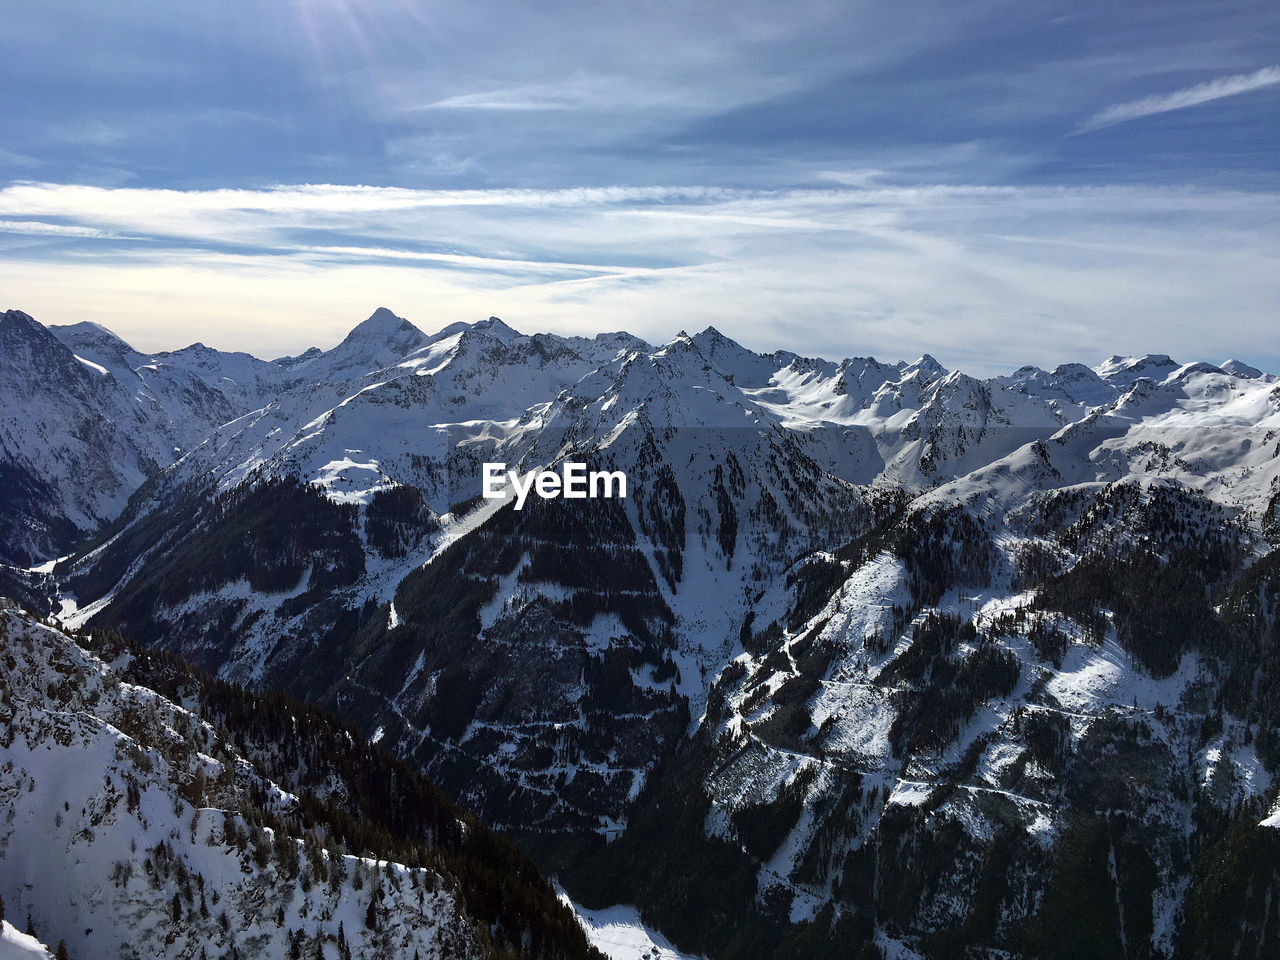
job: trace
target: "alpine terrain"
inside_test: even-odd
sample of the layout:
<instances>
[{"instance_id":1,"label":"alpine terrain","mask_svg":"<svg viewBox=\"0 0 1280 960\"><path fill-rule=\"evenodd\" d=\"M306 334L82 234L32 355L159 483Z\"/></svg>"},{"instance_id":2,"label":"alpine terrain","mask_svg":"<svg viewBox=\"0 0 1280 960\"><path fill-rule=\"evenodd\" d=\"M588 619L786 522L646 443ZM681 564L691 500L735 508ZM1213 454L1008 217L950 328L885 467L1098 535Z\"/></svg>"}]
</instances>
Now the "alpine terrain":
<instances>
[{"instance_id":1,"label":"alpine terrain","mask_svg":"<svg viewBox=\"0 0 1280 960\"><path fill-rule=\"evenodd\" d=\"M628 905L680 950L712 958L935 957L1263 958L1280 953L1280 379L1242 364L1122 356L979 379L924 357L894 362L752 352L712 328L655 346L623 332L589 338L520 333L496 318L428 333L380 308L335 347L269 361L201 346L147 356L94 324L46 327L19 310L0 317L0 592L12 598L0 617L0 891L17 939L29 913L42 948L63 939L71 956L588 956L586 935L540 877L551 874L584 910ZM625 498L481 497L484 462L524 473L574 462L626 476Z\"/></svg>"}]
</instances>

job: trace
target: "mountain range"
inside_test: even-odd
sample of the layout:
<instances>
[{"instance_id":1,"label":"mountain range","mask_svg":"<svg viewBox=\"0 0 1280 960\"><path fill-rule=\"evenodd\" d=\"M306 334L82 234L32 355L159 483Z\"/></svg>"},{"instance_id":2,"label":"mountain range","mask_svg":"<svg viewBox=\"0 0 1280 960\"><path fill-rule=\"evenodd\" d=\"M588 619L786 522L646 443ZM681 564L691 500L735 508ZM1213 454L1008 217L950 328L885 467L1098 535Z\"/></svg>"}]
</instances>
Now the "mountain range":
<instances>
[{"instance_id":1,"label":"mountain range","mask_svg":"<svg viewBox=\"0 0 1280 960\"><path fill-rule=\"evenodd\" d=\"M269 361L200 346L146 356L92 323L47 328L18 310L0 318L0 590L21 603L31 636L61 636L77 669L104 676L76 639L110 632L171 655L212 682L292 697L327 711L522 846L588 908L628 902L680 947L712 957L933 956L1264 957L1280 949L1280 666L1275 625L1280 596L1280 379L1237 361L1181 363L1157 354L975 378L924 356L908 363L752 352L712 328L655 346L622 332L588 338L522 334L495 318L427 333L381 308L332 349ZM571 461L627 473L626 500L481 499L480 464L497 460L524 471ZM47 913L68 929L74 910Z\"/></svg>"}]
</instances>

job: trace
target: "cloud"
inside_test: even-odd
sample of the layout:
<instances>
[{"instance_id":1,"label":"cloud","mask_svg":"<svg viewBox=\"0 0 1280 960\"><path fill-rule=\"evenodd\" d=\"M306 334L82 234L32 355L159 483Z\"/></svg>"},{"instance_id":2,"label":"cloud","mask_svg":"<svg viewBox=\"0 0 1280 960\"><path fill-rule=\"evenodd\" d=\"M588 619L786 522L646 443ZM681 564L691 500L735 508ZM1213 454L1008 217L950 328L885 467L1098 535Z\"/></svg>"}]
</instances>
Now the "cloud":
<instances>
[{"instance_id":1,"label":"cloud","mask_svg":"<svg viewBox=\"0 0 1280 960\"><path fill-rule=\"evenodd\" d=\"M134 239L122 235L91 227L62 224L55 224L38 221L24 221L0 220L0 232L40 236L72 238L115 239Z\"/></svg>"},{"instance_id":2,"label":"cloud","mask_svg":"<svg viewBox=\"0 0 1280 960\"><path fill-rule=\"evenodd\" d=\"M927 351L974 374L1121 353L1166 352L1190 360L1232 353L1264 365L1258 346L1268 342L1280 285L1273 260L1280 243L1280 196L1272 193L1163 187L1025 187L945 184L898 186L855 175L806 188L762 190L664 186L546 190L430 190L314 184L283 185L255 190L157 190L40 183L0 189L0 215L25 232L46 231L39 244L9 250L0 263L0 285L13 305L51 323L93 319L154 350L197 339L227 348L294 353L314 343L327 347L375 304L386 303L425 327L498 314L521 328L570 333L626 328L653 341L711 323L757 348L787 346L813 353L911 358ZM147 239L146 243L103 243L115 235Z\"/></svg>"},{"instance_id":3,"label":"cloud","mask_svg":"<svg viewBox=\"0 0 1280 960\"><path fill-rule=\"evenodd\" d=\"M361 185L310 184L281 185L258 189L179 190L146 188L109 188L87 185L22 181L0 190L0 212L22 211L47 216L99 217L133 219L145 222L149 217L177 213L196 214L243 211L257 214L358 213L366 214L423 208L480 206L514 208L569 207L631 203L716 200L735 195L735 191L722 188L691 186L613 186L558 189L483 189L431 190Z\"/></svg>"},{"instance_id":4,"label":"cloud","mask_svg":"<svg viewBox=\"0 0 1280 960\"><path fill-rule=\"evenodd\" d=\"M1280 84L1280 65L1266 67L1250 73L1221 77L1163 95L1155 95L1114 105L1094 114L1079 125L1076 132L1080 133L1145 117L1182 109Z\"/></svg>"},{"instance_id":5,"label":"cloud","mask_svg":"<svg viewBox=\"0 0 1280 960\"><path fill-rule=\"evenodd\" d=\"M501 89L455 95L424 104L421 109L439 110L526 111L581 110L597 111L622 108L632 109L681 104L687 109L694 105L680 95L689 91L665 90L654 84L638 84L625 78L579 73L557 82L520 85Z\"/></svg>"},{"instance_id":6,"label":"cloud","mask_svg":"<svg viewBox=\"0 0 1280 960\"><path fill-rule=\"evenodd\" d=\"M0 164L5 164L10 166L27 168L39 166L42 161L32 156L16 152L0 147Z\"/></svg>"},{"instance_id":7,"label":"cloud","mask_svg":"<svg viewBox=\"0 0 1280 960\"><path fill-rule=\"evenodd\" d=\"M89 120L84 122L52 124L45 127L44 132L46 139L50 141L98 148L115 146L127 137L126 131L118 126L105 123L99 120Z\"/></svg>"}]
</instances>

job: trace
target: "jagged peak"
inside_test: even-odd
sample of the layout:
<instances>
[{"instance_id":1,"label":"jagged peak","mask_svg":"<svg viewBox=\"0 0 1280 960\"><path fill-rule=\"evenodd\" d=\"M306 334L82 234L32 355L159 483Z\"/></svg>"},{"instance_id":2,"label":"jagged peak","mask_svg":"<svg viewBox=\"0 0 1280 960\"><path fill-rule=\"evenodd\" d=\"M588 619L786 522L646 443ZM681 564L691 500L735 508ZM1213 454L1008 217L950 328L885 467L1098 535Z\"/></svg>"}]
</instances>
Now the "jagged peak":
<instances>
[{"instance_id":1,"label":"jagged peak","mask_svg":"<svg viewBox=\"0 0 1280 960\"><path fill-rule=\"evenodd\" d=\"M1076 379L1095 380L1100 379L1095 371L1084 364L1077 362L1067 362L1055 366L1051 372L1051 376L1058 379Z\"/></svg>"},{"instance_id":2,"label":"jagged peak","mask_svg":"<svg viewBox=\"0 0 1280 960\"><path fill-rule=\"evenodd\" d=\"M672 339L663 344L653 355L655 357L676 355L691 352L697 353L701 358L702 354L694 340L685 330L680 329Z\"/></svg>"},{"instance_id":3,"label":"jagged peak","mask_svg":"<svg viewBox=\"0 0 1280 960\"><path fill-rule=\"evenodd\" d=\"M524 335L496 316L472 323L471 330L475 333L485 335L505 343L509 343L519 339L524 339Z\"/></svg>"},{"instance_id":4,"label":"jagged peak","mask_svg":"<svg viewBox=\"0 0 1280 960\"><path fill-rule=\"evenodd\" d=\"M724 334L712 325L708 325L706 328L691 337L694 343L704 347L711 348L727 346L745 350L739 343Z\"/></svg>"},{"instance_id":5,"label":"jagged peak","mask_svg":"<svg viewBox=\"0 0 1280 960\"><path fill-rule=\"evenodd\" d=\"M944 367L933 357L927 353L921 355L918 359L902 368L903 380L918 376L921 380L926 382L942 376L948 373L948 369Z\"/></svg>"},{"instance_id":6,"label":"jagged peak","mask_svg":"<svg viewBox=\"0 0 1280 960\"><path fill-rule=\"evenodd\" d=\"M885 371L891 370L899 371L905 368L901 362L895 363L884 363L871 356L864 357L850 357L840 360L836 369L838 374L843 374L852 370L864 371L868 370Z\"/></svg>"},{"instance_id":7,"label":"jagged peak","mask_svg":"<svg viewBox=\"0 0 1280 960\"><path fill-rule=\"evenodd\" d=\"M11 342L24 342L28 344L44 344L65 351L70 355L70 351L50 330L30 315L20 310L9 310L0 315L0 336Z\"/></svg>"},{"instance_id":8,"label":"jagged peak","mask_svg":"<svg viewBox=\"0 0 1280 960\"><path fill-rule=\"evenodd\" d=\"M403 333L411 331L421 334L415 326L386 307L379 307L365 320L352 329L343 342L373 340L384 341Z\"/></svg>"},{"instance_id":9,"label":"jagged peak","mask_svg":"<svg viewBox=\"0 0 1280 960\"><path fill-rule=\"evenodd\" d=\"M987 394L990 388L988 382L969 375L959 370L944 371L942 374L927 381L929 389L925 396L929 397L929 402L942 401L950 402L958 396L982 396Z\"/></svg>"},{"instance_id":10,"label":"jagged peak","mask_svg":"<svg viewBox=\"0 0 1280 960\"><path fill-rule=\"evenodd\" d=\"M286 367L294 366L314 359L322 355L323 351L319 347L312 346L300 354L282 356L270 361L276 365Z\"/></svg>"},{"instance_id":11,"label":"jagged peak","mask_svg":"<svg viewBox=\"0 0 1280 960\"><path fill-rule=\"evenodd\" d=\"M65 337L86 338L91 337L120 348L133 349L129 343L108 328L98 323L91 321L81 321L70 324L51 325L48 329L61 339Z\"/></svg>"},{"instance_id":12,"label":"jagged peak","mask_svg":"<svg viewBox=\"0 0 1280 960\"><path fill-rule=\"evenodd\" d=\"M696 370L707 371L715 369L708 356L688 334L683 330L649 356L656 362L660 360L672 370L680 369L692 372Z\"/></svg>"},{"instance_id":13,"label":"jagged peak","mask_svg":"<svg viewBox=\"0 0 1280 960\"><path fill-rule=\"evenodd\" d=\"M437 340L457 334L473 334L489 336L507 342L519 338L523 338L523 334L496 316L491 316L486 319L472 322L458 321L449 324L439 330L432 339Z\"/></svg>"},{"instance_id":14,"label":"jagged peak","mask_svg":"<svg viewBox=\"0 0 1280 960\"><path fill-rule=\"evenodd\" d=\"M642 339L626 331L601 332L590 338L570 338L574 339L586 339L600 344L615 345L621 345L633 349L651 350L652 346Z\"/></svg>"},{"instance_id":15,"label":"jagged peak","mask_svg":"<svg viewBox=\"0 0 1280 960\"><path fill-rule=\"evenodd\" d=\"M30 315L21 310L11 309L5 311L0 317L0 329L19 330L33 330L38 329L47 332L47 329Z\"/></svg>"},{"instance_id":16,"label":"jagged peak","mask_svg":"<svg viewBox=\"0 0 1280 960\"><path fill-rule=\"evenodd\" d=\"M1232 357L1219 365L1222 371L1236 377L1246 379L1257 379L1263 377L1263 372L1257 368Z\"/></svg>"},{"instance_id":17,"label":"jagged peak","mask_svg":"<svg viewBox=\"0 0 1280 960\"><path fill-rule=\"evenodd\" d=\"M1159 370L1171 371L1181 365L1166 354L1147 354L1140 357L1113 355L1093 370L1103 379L1114 380L1127 380L1139 376L1148 376L1152 371Z\"/></svg>"},{"instance_id":18,"label":"jagged peak","mask_svg":"<svg viewBox=\"0 0 1280 960\"><path fill-rule=\"evenodd\" d=\"M719 353L727 356L740 356L752 353L749 349L743 346L714 327L709 325L697 334L690 336L682 330L677 335L677 339L682 336L687 338L709 357Z\"/></svg>"}]
</instances>

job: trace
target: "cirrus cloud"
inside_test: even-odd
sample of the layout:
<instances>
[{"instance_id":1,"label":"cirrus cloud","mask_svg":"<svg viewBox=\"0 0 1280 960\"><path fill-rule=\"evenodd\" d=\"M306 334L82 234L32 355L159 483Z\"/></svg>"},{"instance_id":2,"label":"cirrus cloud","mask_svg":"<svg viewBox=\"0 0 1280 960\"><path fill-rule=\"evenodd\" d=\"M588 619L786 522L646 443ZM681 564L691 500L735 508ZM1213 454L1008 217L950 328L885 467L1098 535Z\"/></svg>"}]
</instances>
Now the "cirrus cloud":
<instances>
[{"instance_id":1,"label":"cirrus cloud","mask_svg":"<svg viewBox=\"0 0 1280 960\"><path fill-rule=\"evenodd\" d=\"M1116 104L1094 114L1081 123L1076 132L1081 133L1141 118L1183 109L1273 86L1280 85L1280 65L1261 68L1254 72L1221 77L1165 94L1155 95Z\"/></svg>"},{"instance_id":2,"label":"cirrus cloud","mask_svg":"<svg viewBox=\"0 0 1280 960\"><path fill-rule=\"evenodd\" d=\"M770 190L671 186L452 191L311 184L232 190L159 190L25 182L0 191L0 214L26 234L0 261L0 285L13 305L51 323L92 319L154 346L177 346L158 337L204 340L222 346L260 351L267 328L277 353L291 353L336 336L376 303L387 303L424 326L497 314L524 328L577 333L609 326L661 341L680 329L714 324L754 347L805 343L811 353L913 356L926 352L975 373L1125 352L1161 352L1210 361L1232 352L1261 367L1276 365L1266 350L1277 296L1280 194L1149 186L1055 187L946 184L884 185L869 177L844 185L827 177L812 186Z\"/></svg>"}]
</instances>

